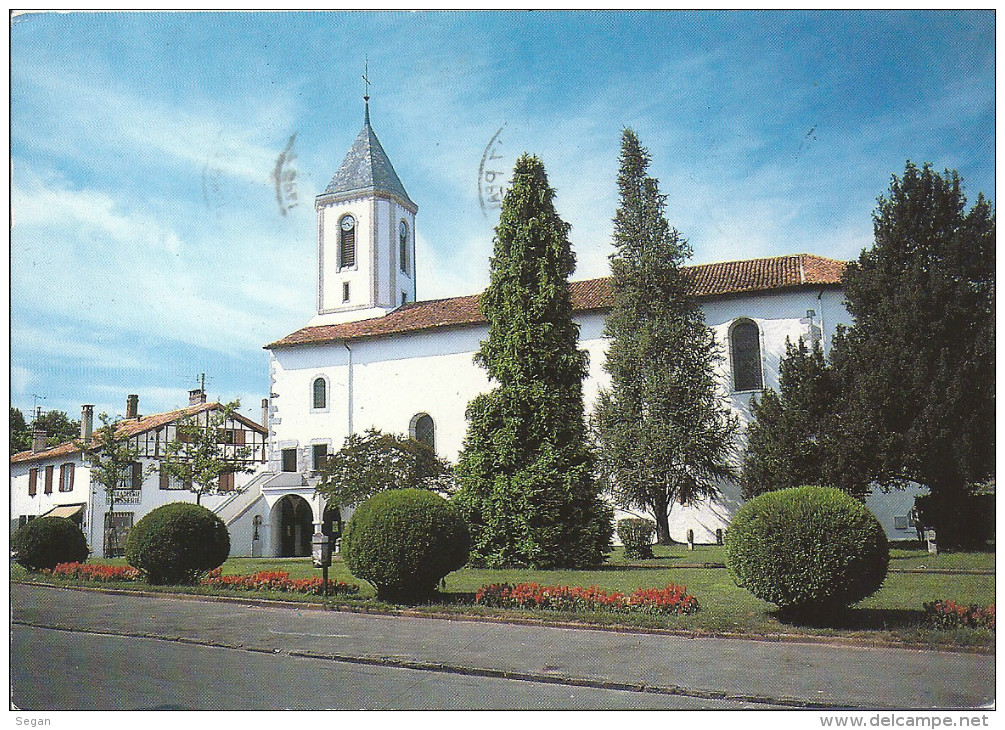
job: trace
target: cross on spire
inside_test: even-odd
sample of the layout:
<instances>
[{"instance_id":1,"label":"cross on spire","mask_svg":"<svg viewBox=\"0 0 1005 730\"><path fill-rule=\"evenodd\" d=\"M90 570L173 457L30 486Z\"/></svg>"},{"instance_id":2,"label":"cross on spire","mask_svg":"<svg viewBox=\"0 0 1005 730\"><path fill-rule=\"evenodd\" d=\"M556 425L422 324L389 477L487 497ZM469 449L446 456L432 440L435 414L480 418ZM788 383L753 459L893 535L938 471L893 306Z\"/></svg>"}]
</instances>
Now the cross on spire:
<instances>
[{"instance_id":1,"label":"cross on spire","mask_svg":"<svg viewBox=\"0 0 1005 730\"><path fill-rule=\"evenodd\" d=\"M365 55L365 69L362 77L365 83L365 91L364 95L365 107L365 123L370 124L369 113L369 87L371 83L368 78L368 59Z\"/></svg>"}]
</instances>

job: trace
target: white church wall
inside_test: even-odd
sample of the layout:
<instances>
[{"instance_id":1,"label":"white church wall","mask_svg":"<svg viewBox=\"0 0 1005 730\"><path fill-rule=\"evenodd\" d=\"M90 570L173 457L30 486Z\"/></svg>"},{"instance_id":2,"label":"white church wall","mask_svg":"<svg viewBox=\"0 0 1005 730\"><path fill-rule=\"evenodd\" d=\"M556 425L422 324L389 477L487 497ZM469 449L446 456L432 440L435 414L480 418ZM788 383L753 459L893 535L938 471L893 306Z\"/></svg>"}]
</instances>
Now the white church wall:
<instances>
[{"instance_id":1,"label":"white church wall","mask_svg":"<svg viewBox=\"0 0 1005 730\"><path fill-rule=\"evenodd\" d=\"M352 371L350 399L349 352L342 342L307 347L278 349L272 354L273 392L279 394L273 405L272 468L280 470L279 451L284 448L299 448L304 462L309 460L310 443L330 438L333 450L340 448L349 431L351 399L351 428L359 434L371 427L407 435L413 416L427 412L434 420L437 452L453 461L460 450L466 427L464 412L472 397L489 388L485 371L475 366L471 357L488 331L484 326L412 334L389 338L350 341ZM328 408L319 411L310 408L313 382L320 375L330 383Z\"/></svg>"},{"instance_id":2,"label":"white church wall","mask_svg":"<svg viewBox=\"0 0 1005 730\"><path fill-rule=\"evenodd\" d=\"M472 356L488 333L485 325L402 334L394 337L352 340L352 429L359 433L371 427L405 434L414 415L427 412L434 420L437 453L454 462L458 457L466 431L465 410L470 400L491 387L485 371L473 363ZM750 421L750 401L762 391L733 392L728 336L732 324L741 317L755 322L760 334L764 386L777 389L779 363L788 340L809 337L814 326L828 349L838 324L851 324L839 291L802 289L703 301L705 317L721 347L722 356L716 375L743 430ZM301 465L310 460L310 443L326 438L336 451L349 431L349 378L348 353L343 342L273 350L273 392L281 394L275 403L274 448L298 447ZM741 503L738 484L722 483L720 498L696 507L675 507L670 520L671 538L684 543L689 529L698 543L715 543L717 529L725 530ZM589 352L589 376L584 383L584 398L588 415L601 388L609 385L610 377L604 370L607 342L603 337L604 311L579 313L580 346ZM322 373L330 384L329 408L324 412L312 412L310 399L313 379ZM892 539L895 535L892 514L880 518ZM272 464L278 468L278 453Z\"/></svg>"},{"instance_id":3,"label":"white church wall","mask_svg":"<svg viewBox=\"0 0 1005 730\"><path fill-rule=\"evenodd\" d=\"M244 512L228 524L231 543L230 557L261 557L269 555L270 537L270 508L264 497L260 497Z\"/></svg>"}]
</instances>

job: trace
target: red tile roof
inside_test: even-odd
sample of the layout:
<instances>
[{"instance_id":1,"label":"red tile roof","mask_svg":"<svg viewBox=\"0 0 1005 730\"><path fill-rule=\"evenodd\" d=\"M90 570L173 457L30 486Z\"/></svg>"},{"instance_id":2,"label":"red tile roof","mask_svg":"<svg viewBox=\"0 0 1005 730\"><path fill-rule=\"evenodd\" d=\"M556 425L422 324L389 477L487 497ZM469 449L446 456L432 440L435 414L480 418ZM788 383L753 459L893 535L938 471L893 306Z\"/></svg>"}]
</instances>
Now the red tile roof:
<instances>
[{"instance_id":1,"label":"red tile roof","mask_svg":"<svg viewBox=\"0 0 1005 730\"><path fill-rule=\"evenodd\" d=\"M221 403L202 403L167 412L120 421L117 428L117 435L129 437L138 435L173 422L180 419L207 411L222 409ZM81 451L77 440L72 440L36 453L25 451L15 454L11 458L11 463L21 463L73 455ZM235 419L252 429L264 434L268 433L264 427L239 414L234 413Z\"/></svg>"},{"instance_id":2,"label":"red tile roof","mask_svg":"<svg viewBox=\"0 0 1005 730\"><path fill-rule=\"evenodd\" d=\"M694 277L696 298L705 299L733 296L748 293L775 291L808 286L839 286L845 267L844 262L807 254L798 254L779 257L688 266L685 271ZM470 326L486 322L479 308L479 294L452 298L408 303L384 316L360 321L306 327L264 347L274 349L300 345L386 336L446 327ZM609 277L570 282L574 311L606 310L612 304Z\"/></svg>"}]
</instances>

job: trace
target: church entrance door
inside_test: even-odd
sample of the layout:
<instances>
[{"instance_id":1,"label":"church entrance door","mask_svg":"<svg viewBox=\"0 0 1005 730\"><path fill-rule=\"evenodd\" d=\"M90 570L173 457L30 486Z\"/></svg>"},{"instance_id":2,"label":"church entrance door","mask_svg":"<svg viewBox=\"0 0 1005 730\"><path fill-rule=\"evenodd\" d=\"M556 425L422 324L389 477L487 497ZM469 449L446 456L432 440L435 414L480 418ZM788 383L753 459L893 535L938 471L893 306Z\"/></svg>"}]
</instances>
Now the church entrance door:
<instances>
[{"instance_id":1,"label":"church entrance door","mask_svg":"<svg viewBox=\"0 0 1005 730\"><path fill-rule=\"evenodd\" d=\"M311 554L311 541L313 530L312 510L307 501L298 495L287 495L280 500L276 508L280 510L279 531L279 557L288 557L307 556Z\"/></svg>"}]
</instances>

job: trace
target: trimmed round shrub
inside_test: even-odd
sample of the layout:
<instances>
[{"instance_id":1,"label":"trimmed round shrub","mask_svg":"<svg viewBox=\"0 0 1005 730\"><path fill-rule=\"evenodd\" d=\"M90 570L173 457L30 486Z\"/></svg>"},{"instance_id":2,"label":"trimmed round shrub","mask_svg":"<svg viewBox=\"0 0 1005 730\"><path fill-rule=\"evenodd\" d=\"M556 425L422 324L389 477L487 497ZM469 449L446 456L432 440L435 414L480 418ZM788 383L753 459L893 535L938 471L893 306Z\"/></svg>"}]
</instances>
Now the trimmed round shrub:
<instances>
[{"instance_id":1,"label":"trimmed round shrub","mask_svg":"<svg viewBox=\"0 0 1005 730\"><path fill-rule=\"evenodd\" d=\"M725 541L727 568L737 585L791 613L808 616L825 614L840 610L876 592L886 577L889 561L888 543L881 524L863 504L844 492L831 488L806 486L765 493L745 504L734 517Z\"/></svg>"},{"instance_id":2,"label":"trimmed round shrub","mask_svg":"<svg viewBox=\"0 0 1005 730\"><path fill-rule=\"evenodd\" d=\"M418 489L396 489L380 493L363 502L355 511L346 527L341 546L342 554L350 573L374 585L379 599L405 603L419 602L432 596L439 581L449 573L466 564L470 545L469 532L459 510L443 498L431 492Z\"/></svg>"},{"instance_id":3,"label":"trimmed round shrub","mask_svg":"<svg viewBox=\"0 0 1005 730\"><path fill-rule=\"evenodd\" d=\"M58 517L42 517L28 522L16 530L12 537L12 546L17 554L17 561L29 571L50 570L60 563L81 562L87 559L90 552L84 534L76 524L69 519Z\"/></svg>"},{"instance_id":4,"label":"trimmed round shrub","mask_svg":"<svg viewBox=\"0 0 1005 730\"><path fill-rule=\"evenodd\" d=\"M183 584L194 583L205 573L222 565L229 555L230 541L228 530L220 518L205 507L189 503L171 503L153 510L145 516L130 530L125 547L126 562L144 573L150 584Z\"/></svg>"},{"instance_id":5,"label":"trimmed round shrub","mask_svg":"<svg viewBox=\"0 0 1005 730\"><path fill-rule=\"evenodd\" d=\"M629 559L645 559L654 557L652 549L652 539L655 532L655 524L649 520L640 518L627 518L617 521L617 534L625 549L625 557Z\"/></svg>"}]
</instances>

